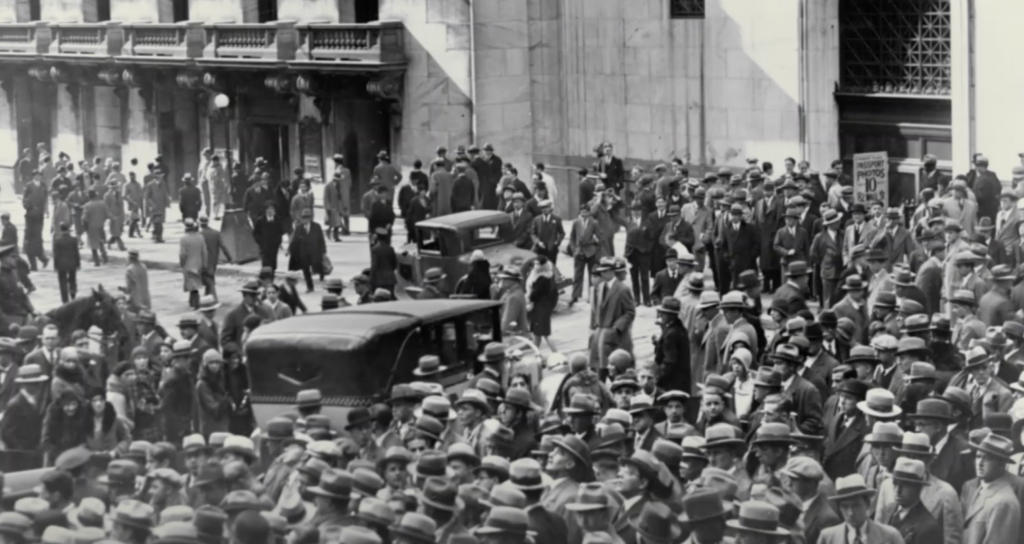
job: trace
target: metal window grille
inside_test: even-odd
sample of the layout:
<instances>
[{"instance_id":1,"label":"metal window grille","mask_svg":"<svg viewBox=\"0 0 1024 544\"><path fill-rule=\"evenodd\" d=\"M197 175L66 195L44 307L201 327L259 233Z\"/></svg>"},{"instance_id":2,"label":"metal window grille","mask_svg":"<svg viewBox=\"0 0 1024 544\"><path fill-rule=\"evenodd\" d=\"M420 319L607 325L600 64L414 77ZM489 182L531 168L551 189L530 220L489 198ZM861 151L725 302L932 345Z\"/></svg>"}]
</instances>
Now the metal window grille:
<instances>
[{"instance_id":1,"label":"metal window grille","mask_svg":"<svg viewBox=\"0 0 1024 544\"><path fill-rule=\"evenodd\" d=\"M860 94L891 94L933 96L950 95L950 65L950 0L843 0L840 6L840 61L841 65L840 92Z\"/></svg>"},{"instance_id":2,"label":"metal window grille","mask_svg":"<svg viewBox=\"0 0 1024 544\"><path fill-rule=\"evenodd\" d=\"M703 18L705 15L705 0L670 0L670 18Z\"/></svg>"}]
</instances>

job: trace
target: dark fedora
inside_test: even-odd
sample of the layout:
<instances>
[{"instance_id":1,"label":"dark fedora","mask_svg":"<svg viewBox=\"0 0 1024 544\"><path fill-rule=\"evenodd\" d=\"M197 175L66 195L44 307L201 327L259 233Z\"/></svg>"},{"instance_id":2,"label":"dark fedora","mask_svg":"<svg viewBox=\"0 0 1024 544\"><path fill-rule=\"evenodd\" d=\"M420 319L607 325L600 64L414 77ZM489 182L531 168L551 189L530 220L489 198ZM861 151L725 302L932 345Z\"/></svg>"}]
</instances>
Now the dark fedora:
<instances>
[{"instance_id":1,"label":"dark fedora","mask_svg":"<svg viewBox=\"0 0 1024 544\"><path fill-rule=\"evenodd\" d=\"M425 482L422 490L419 494L420 501L424 504L435 508L452 512L457 512L462 510L464 506L464 502L458 496L458 488L454 481L441 477L428 477Z\"/></svg>"},{"instance_id":2,"label":"dark fedora","mask_svg":"<svg viewBox=\"0 0 1024 544\"><path fill-rule=\"evenodd\" d=\"M308 489L309 492L315 495L336 499L350 500L353 489L353 474L345 470L331 468L323 471L318 485Z\"/></svg>"},{"instance_id":3,"label":"dark fedora","mask_svg":"<svg viewBox=\"0 0 1024 544\"><path fill-rule=\"evenodd\" d=\"M425 515L413 512L407 512L401 519L396 527L391 530L395 534L410 539L423 544L436 544L436 534L437 526L433 519Z\"/></svg>"},{"instance_id":4,"label":"dark fedora","mask_svg":"<svg viewBox=\"0 0 1024 544\"><path fill-rule=\"evenodd\" d=\"M447 470L447 455L443 452L436 450L428 450L420 453L419 457L412 469L413 475L421 478L436 477L445 477Z\"/></svg>"},{"instance_id":5,"label":"dark fedora","mask_svg":"<svg viewBox=\"0 0 1024 544\"><path fill-rule=\"evenodd\" d=\"M568 435L556 438L553 441L554 446L564 451L589 470L592 464L590 457L590 453L588 445L576 435Z\"/></svg>"},{"instance_id":6,"label":"dark fedora","mask_svg":"<svg viewBox=\"0 0 1024 544\"><path fill-rule=\"evenodd\" d=\"M646 502L638 518L634 521L630 520L630 524L643 538L643 542L653 544L671 544L679 541L682 530L673 518L672 512L666 504L659 502Z\"/></svg>"},{"instance_id":7,"label":"dark fedora","mask_svg":"<svg viewBox=\"0 0 1024 544\"><path fill-rule=\"evenodd\" d=\"M861 291L866 290L867 287L861 276L857 274L853 274L846 278L841 288L846 291Z\"/></svg>"}]
</instances>

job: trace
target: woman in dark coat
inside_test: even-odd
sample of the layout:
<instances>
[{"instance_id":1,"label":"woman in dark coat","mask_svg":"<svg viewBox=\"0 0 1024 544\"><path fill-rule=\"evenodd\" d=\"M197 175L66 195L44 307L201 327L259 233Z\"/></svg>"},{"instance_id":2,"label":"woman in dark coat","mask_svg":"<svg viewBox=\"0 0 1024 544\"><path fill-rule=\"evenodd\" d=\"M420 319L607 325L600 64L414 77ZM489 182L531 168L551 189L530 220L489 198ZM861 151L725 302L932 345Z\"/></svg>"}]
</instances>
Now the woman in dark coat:
<instances>
[{"instance_id":1,"label":"woman in dark coat","mask_svg":"<svg viewBox=\"0 0 1024 544\"><path fill-rule=\"evenodd\" d=\"M203 355L203 359L196 388L196 396L200 434L207 438L214 432L229 432L231 409L231 402L224 384L224 376L222 370L222 357L216 350L210 349Z\"/></svg>"},{"instance_id":2,"label":"woman in dark coat","mask_svg":"<svg viewBox=\"0 0 1024 544\"><path fill-rule=\"evenodd\" d=\"M312 292L314 288L312 277L314 273L320 276L320 281L324 279L323 259L326 254L326 244L322 229L319 224L312 221L312 213L308 209L303 211L301 223L296 227L289 244L289 270L297 270L302 271L306 282L308 292Z\"/></svg>"},{"instance_id":3,"label":"woman in dark coat","mask_svg":"<svg viewBox=\"0 0 1024 544\"><path fill-rule=\"evenodd\" d=\"M534 336L536 345L540 348L542 341L546 341L552 353L558 351L550 338L551 332L551 321L553 313L558 301L558 293L553 280L553 267L545 256L539 255L537 259L527 282L528 292L530 331Z\"/></svg>"},{"instance_id":4,"label":"woman in dark coat","mask_svg":"<svg viewBox=\"0 0 1024 544\"><path fill-rule=\"evenodd\" d=\"M231 404L231 410L229 418L229 432L236 435L249 436L254 428L253 416L249 399L249 383L246 365L242 361L242 355L238 345L234 343L229 343L223 346L223 354L227 366L223 369L225 380L225 388Z\"/></svg>"},{"instance_id":5,"label":"woman in dark coat","mask_svg":"<svg viewBox=\"0 0 1024 544\"><path fill-rule=\"evenodd\" d=\"M83 404L82 398L71 389L64 389L48 408L43 423L43 431L41 443L41 449L49 461L53 462L60 454L69 449L83 445L86 441L91 422L88 410Z\"/></svg>"},{"instance_id":6,"label":"woman in dark coat","mask_svg":"<svg viewBox=\"0 0 1024 544\"><path fill-rule=\"evenodd\" d=\"M87 435L85 443L86 447L93 452L109 454L115 456L127 453L131 437L130 433L126 424L118 415L112 404L106 400L104 389L96 388L89 392L89 401Z\"/></svg>"},{"instance_id":7,"label":"woman in dark coat","mask_svg":"<svg viewBox=\"0 0 1024 544\"><path fill-rule=\"evenodd\" d=\"M476 299L485 300L491 299L491 287L493 283L490 270L490 264L481 250L474 250L470 258L470 270L468 274L460 279L456 286L455 295L473 295Z\"/></svg>"}]
</instances>

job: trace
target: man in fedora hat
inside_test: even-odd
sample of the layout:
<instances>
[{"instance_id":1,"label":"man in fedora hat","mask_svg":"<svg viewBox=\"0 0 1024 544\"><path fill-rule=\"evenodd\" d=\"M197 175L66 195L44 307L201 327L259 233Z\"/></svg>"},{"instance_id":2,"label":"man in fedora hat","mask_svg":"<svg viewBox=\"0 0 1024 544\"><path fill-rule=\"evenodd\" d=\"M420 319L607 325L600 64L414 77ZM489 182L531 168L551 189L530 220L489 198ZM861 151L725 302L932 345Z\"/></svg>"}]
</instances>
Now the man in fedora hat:
<instances>
[{"instance_id":1,"label":"man in fedora hat","mask_svg":"<svg viewBox=\"0 0 1024 544\"><path fill-rule=\"evenodd\" d=\"M302 272L307 286L307 292L312 292L314 288L313 281L313 273L318 274L322 283L326 273L324 269L324 258L326 254L326 242L320 225L313 221L313 214L311 210L306 209L301 212L301 216L290 241L288 250L286 254L290 256L289 265L289 270L298 270Z\"/></svg>"},{"instance_id":2,"label":"man in fedora hat","mask_svg":"<svg viewBox=\"0 0 1024 544\"><path fill-rule=\"evenodd\" d=\"M613 505L608 488L599 483L592 482L580 485L577 492L571 497L567 497L569 501L560 512L556 511L556 515L565 516L567 520L568 534L567 542L579 542L594 534L601 533L607 534L610 538L609 542L616 544L624 544L624 539L619 535L613 522L613 516L619 513L615 510L618 505Z\"/></svg>"},{"instance_id":3,"label":"man in fedora hat","mask_svg":"<svg viewBox=\"0 0 1024 544\"><path fill-rule=\"evenodd\" d=\"M655 364L658 369L659 380L657 385L663 390L677 390L689 397L694 393L691 378L690 335L680 318L681 304L679 300L671 296L667 296L661 300L661 304L657 309L657 322L661 328L661 334L651 338L655 348Z\"/></svg>"},{"instance_id":4,"label":"man in fedora hat","mask_svg":"<svg viewBox=\"0 0 1024 544\"><path fill-rule=\"evenodd\" d=\"M127 544L144 544L149 541L156 513L150 505L130 498L119 502L110 516L111 525L110 532L110 539Z\"/></svg>"},{"instance_id":5,"label":"man in fedora hat","mask_svg":"<svg viewBox=\"0 0 1024 544\"><path fill-rule=\"evenodd\" d=\"M11 380L19 390L5 405L4 417L0 420L0 440L9 451L31 451L39 449L44 417L47 406L47 390L49 386L49 378L38 364L26 364L17 368L13 366L7 367L6 371L0 370L2 388L0 392L7 392L8 384Z\"/></svg>"},{"instance_id":6,"label":"man in fedora hat","mask_svg":"<svg viewBox=\"0 0 1024 544\"><path fill-rule=\"evenodd\" d=\"M189 293L189 306L193 309L198 308L199 292L203 287L202 274L208 267L208 253L204 239L198 231L198 226L193 217L189 217L184 220L185 224L185 234L179 242L180 252L180 265L184 278L184 292Z\"/></svg>"},{"instance_id":7,"label":"man in fedora hat","mask_svg":"<svg viewBox=\"0 0 1024 544\"><path fill-rule=\"evenodd\" d=\"M905 458L898 458L890 481L896 490L896 499L882 507L879 501L880 512L876 517L879 521L897 529L906 544L923 544L943 541L943 531L936 519L921 502L922 491L927 484L927 475L924 462ZM944 542L960 542L959 538L951 537Z\"/></svg>"},{"instance_id":8,"label":"man in fedora hat","mask_svg":"<svg viewBox=\"0 0 1024 544\"><path fill-rule=\"evenodd\" d=\"M773 248L783 266L793 261L806 261L811 243L808 232L799 224L801 217L799 209L791 207L786 210L784 217L785 225L774 234Z\"/></svg>"},{"instance_id":9,"label":"man in fedora hat","mask_svg":"<svg viewBox=\"0 0 1024 544\"><path fill-rule=\"evenodd\" d=\"M878 523L870 519L869 506L875 491L867 487L862 476L854 474L839 479L836 483L836 495L830 498L843 519L843 523L823 530L818 540L819 544L898 544L903 542L902 535L892 527Z\"/></svg>"},{"instance_id":10,"label":"man in fedora hat","mask_svg":"<svg viewBox=\"0 0 1024 544\"><path fill-rule=\"evenodd\" d=\"M899 457L892 467L887 467L888 477L878 484L875 511L875 520L888 521L887 511L891 511L896 504L903 508L901 493L895 475L899 468L900 462L910 461L921 463L922 469L919 489L915 497L937 522L947 542L960 542L963 530L963 510L956 490L948 483L934 476L928 467L934 462L936 449L926 433L908 432L903 435L900 444L893 449L894 455ZM933 407L944 402L937 399L928 399L938 404L922 407L929 413L934 413Z\"/></svg>"},{"instance_id":11,"label":"man in fedora hat","mask_svg":"<svg viewBox=\"0 0 1024 544\"><path fill-rule=\"evenodd\" d=\"M436 544L454 544L469 534L460 514L465 507L463 500L458 497L458 490L454 482L445 478L431 477L426 479L419 497L423 514L432 519L437 526L436 535Z\"/></svg>"},{"instance_id":12,"label":"man in fedora hat","mask_svg":"<svg viewBox=\"0 0 1024 544\"><path fill-rule=\"evenodd\" d=\"M978 303L977 318L989 327L1000 326L1013 319L1014 309L1010 299L1010 294L1016 280L1017 276L1009 266L1000 264L992 268L991 289L982 296Z\"/></svg>"},{"instance_id":13,"label":"man in fedora hat","mask_svg":"<svg viewBox=\"0 0 1024 544\"><path fill-rule=\"evenodd\" d=\"M207 266L204 270L202 276L202 280L205 290L204 294L216 297L216 275L220 257L222 254L227 258L226 262L230 263L230 254L225 243L221 232L211 227L209 223L209 217L204 214L199 217L200 234L204 240L207 252Z\"/></svg>"},{"instance_id":14,"label":"man in fedora hat","mask_svg":"<svg viewBox=\"0 0 1024 544\"><path fill-rule=\"evenodd\" d=\"M957 289L948 300L953 327L951 341L960 351L965 351L970 348L971 341L984 337L986 329L985 324L976 317L977 300L973 292L966 289Z\"/></svg>"},{"instance_id":15,"label":"man in fedora hat","mask_svg":"<svg viewBox=\"0 0 1024 544\"><path fill-rule=\"evenodd\" d=\"M972 402L972 412L968 414L970 430L977 429L983 427L983 414L989 412L1008 413L1013 403L1012 391L1004 382L993 375L991 366L992 358L982 346L976 346L967 351L964 368L950 379L949 385L961 388L969 394Z\"/></svg>"},{"instance_id":16,"label":"man in fedora hat","mask_svg":"<svg viewBox=\"0 0 1024 544\"><path fill-rule=\"evenodd\" d=\"M1007 472L1007 464L1010 460L1013 452L1013 443L1008 439L990 432L977 443L971 443L970 447L974 452L977 477L965 483L960 499L964 509L964 544L980 544L988 542L1015 542L1019 540L1020 525L1021 521L1020 504Z\"/></svg>"},{"instance_id":17,"label":"man in fedora hat","mask_svg":"<svg viewBox=\"0 0 1024 544\"><path fill-rule=\"evenodd\" d=\"M843 270L843 260L841 235L839 231L843 216L834 210L828 208L823 212L822 221L823 230L816 235L810 245L809 256L811 262L816 263L822 283L822 306L830 306L836 301L835 296L840 276Z\"/></svg>"},{"instance_id":18,"label":"man in fedora hat","mask_svg":"<svg viewBox=\"0 0 1024 544\"><path fill-rule=\"evenodd\" d=\"M756 270L759 245L758 238L759 234L757 228L744 218L744 213L750 209L738 203L734 203L728 210L728 217L721 226L717 234L716 251L720 265L719 282L718 286L720 293L728 292L731 285L738 283L739 274L747 270ZM805 256L810 241L805 238L800 246ZM789 258L794 258L798 253L793 253Z\"/></svg>"},{"instance_id":19,"label":"man in fedora hat","mask_svg":"<svg viewBox=\"0 0 1024 544\"><path fill-rule=\"evenodd\" d=\"M737 544L779 544L785 542L790 532L778 526L780 513L775 506L766 502L755 500L750 500L740 504L737 519L730 519L725 524L735 532Z\"/></svg>"},{"instance_id":20,"label":"man in fedora hat","mask_svg":"<svg viewBox=\"0 0 1024 544\"><path fill-rule=\"evenodd\" d=\"M725 539L727 513L731 512L731 504L728 510L718 491L710 488L696 488L685 495L683 502L683 513L677 518L680 523L688 527L691 535L683 544L720 544L730 541Z\"/></svg>"},{"instance_id":21,"label":"man in fedora hat","mask_svg":"<svg viewBox=\"0 0 1024 544\"><path fill-rule=\"evenodd\" d=\"M811 458L801 456L790 457L780 474L787 477L785 484L788 490L803 502L803 517L804 533L808 542L817 542L820 534L824 528L833 526L842 522L825 496L820 490L821 482L826 476L820 464Z\"/></svg>"},{"instance_id":22,"label":"man in fedora hat","mask_svg":"<svg viewBox=\"0 0 1024 544\"><path fill-rule=\"evenodd\" d=\"M632 345L632 339L628 337L636 314L636 303L629 288L616 277L614 260L610 258L602 258L596 269L602 280L595 290L596 298L592 300L591 343L591 360L596 361L599 369L606 371L608 364L608 356L617 349Z\"/></svg>"},{"instance_id":23,"label":"man in fedora hat","mask_svg":"<svg viewBox=\"0 0 1024 544\"><path fill-rule=\"evenodd\" d=\"M559 480L553 483L542 496L540 504L546 509L562 517L566 515L568 504L575 499L582 485L594 480L590 450L586 442L573 434L553 439L554 449L549 455L546 469L549 474L560 474Z\"/></svg>"},{"instance_id":24,"label":"man in fedora hat","mask_svg":"<svg viewBox=\"0 0 1024 544\"><path fill-rule=\"evenodd\" d=\"M768 360L774 367L774 371L780 374L782 381L782 394L793 402L797 416L797 425L801 432L810 435L823 435L823 406L820 393L817 387L805 378L797 371L803 367L804 361L800 358L798 349L791 344L781 344L768 356Z\"/></svg>"},{"instance_id":25,"label":"man in fedora hat","mask_svg":"<svg viewBox=\"0 0 1024 544\"><path fill-rule=\"evenodd\" d=\"M269 309L260 300L261 291L259 283L255 279L247 282L241 287L242 301L225 315L220 333L220 345L225 346L231 343L238 345L242 344L245 318L251 315L259 317L264 323L273 321L273 316Z\"/></svg>"},{"instance_id":26,"label":"man in fedora hat","mask_svg":"<svg viewBox=\"0 0 1024 544\"><path fill-rule=\"evenodd\" d=\"M794 315L799 312L807 309L806 299L809 286L809 278L810 270L806 261L792 260L786 266L784 282L775 292L772 298L785 302L790 314Z\"/></svg>"},{"instance_id":27,"label":"man in fedora hat","mask_svg":"<svg viewBox=\"0 0 1024 544\"><path fill-rule=\"evenodd\" d=\"M839 318L845 317L851 320L855 327L853 339L859 343L865 343L867 336L868 315L865 295L867 287L862 277L855 274L846 277L841 289L845 292L845 296L831 308Z\"/></svg>"},{"instance_id":28,"label":"man in fedora hat","mask_svg":"<svg viewBox=\"0 0 1024 544\"><path fill-rule=\"evenodd\" d=\"M862 380L846 380L837 385L836 392L839 396L840 412L832 421L827 431L823 461L824 471L833 479L854 472L858 453L862 449L863 440L869 429L865 416L857 407L858 402L865 400L869 385Z\"/></svg>"},{"instance_id":29,"label":"man in fedora hat","mask_svg":"<svg viewBox=\"0 0 1024 544\"><path fill-rule=\"evenodd\" d=\"M500 299L503 303L501 322L502 331L506 334L516 334L528 337L529 329L529 320L527 312L527 306L526 295L523 283L524 279L518 266L508 265L498 275L501 295Z\"/></svg>"},{"instance_id":30,"label":"man in fedora hat","mask_svg":"<svg viewBox=\"0 0 1024 544\"><path fill-rule=\"evenodd\" d=\"M847 223L844 231L842 249L844 263L853 263L853 249L858 246L875 247L879 238L884 239L884 232L880 225L876 225L874 221L867 221L867 209L863 203L855 203L851 208L851 221Z\"/></svg>"}]
</instances>

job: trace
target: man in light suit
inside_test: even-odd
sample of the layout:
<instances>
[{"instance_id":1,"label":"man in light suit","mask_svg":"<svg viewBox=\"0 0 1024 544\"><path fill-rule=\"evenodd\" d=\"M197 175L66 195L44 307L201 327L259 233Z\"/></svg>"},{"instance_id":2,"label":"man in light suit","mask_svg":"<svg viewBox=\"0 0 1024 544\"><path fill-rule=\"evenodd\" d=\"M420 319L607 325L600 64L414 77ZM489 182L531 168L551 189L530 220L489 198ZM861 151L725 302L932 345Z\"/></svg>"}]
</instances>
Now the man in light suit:
<instances>
[{"instance_id":1,"label":"man in light suit","mask_svg":"<svg viewBox=\"0 0 1024 544\"><path fill-rule=\"evenodd\" d=\"M614 258L602 258L597 268L603 281L596 291L597 299L591 303L597 308L591 345L592 349L592 361L598 361L598 367L602 369L607 368L608 358L612 351L628 343L631 339L627 338L636 314L636 305L630 289L616 277Z\"/></svg>"},{"instance_id":2,"label":"man in light suit","mask_svg":"<svg viewBox=\"0 0 1024 544\"><path fill-rule=\"evenodd\" d=\"M843 237L842 251L843 257L843 262L848 264L852 262L851 254L854 247L861 245L869 247L873 247L876 236L881 229L876 228L873 223L865 222L867 213L864 204L860 203L856 203L851 208L852 220L846 227Z\"/></svg>"},{"instance_id":3,"label":"man in light suit","mask_svg":"<svg viewBox=\"0 0 1024 544\"><path fill-rule=\"evenodd\" d=\"M860 343L866 343L868 321L865 298L866 286L862 278L855 274L847 277L841 288L847 294L832 309L836 314L838 318L846 317L853 321L856 328L854 339Z\"/></svg>"},{"instance_id":4,"label":"man in light suit","mask_svg":"<svg viewBox=\"0 0 1024 544\"><path fill-rule=\"evenodd\" d=\"M869 509L875 491L867 487L864 478L859 474L852 474L836 480L836 495L830 498L834 507L840 513L844 523L822 530L817 544L904 544L904 540L897 529L871 520Z\"/></svg>"},{"instance_id":5,"label":"man in light suit","mask_svg":"<svg viewBox=\"0 0 1024 544\"><path fill-rule=\"evenodd\" d=\"M967 187L967 183L962 180L955 180L951 186L951 195L944 200L943 207L946 216L956 221L962 226L968 237L973 236L974 230L977 220L978 210L978 206L977 202L968 198Z\"/></svg>"},{"instance_id":6,"label":"man in light suit","mask_svg":"<svg viewBox=\"0 0 1024 544\"><path fill-rule=\"evenodd\" d=\"M783 266L793 261L806 261L810 245L807 231L799 225L800 213L797 209L791 208L785 212L785 226L777 231L774 236L773 248Z\"/></svg>"},{"instance_id":7,"label":"man in light suit","mask_svg":"<svg viewBox=\"0 0 1024 544\"><path fill-rule=\"evenodd\" d=\"M1012 392L1006 384L994 376L990 365L992 358L982 346L976 346L967 351L964 368L950 379L949 385L961 388L970 395L972 403L972 413L968 415L970 429L977 429L984 426L984 414L990 412L1008 413L1014 401Z\"/></svg>"},{"instance_id":8,"label":"man in light suit","mask_svg":"<svg viewBox=\"0 0 1024 544\"><path fill-rule=\"evenodd\" d=\"M971 448L975 451L975 464L979 475L965 484L961 494L961 500L964 510L964 544L1010 543L1019 542L1021 507L1008 477L1006 468L1013 452L1013 443L1007 438L990 433L977 444L971 444Z\"/></svg>"},{"instance_id":9,"label":"man in light suit","mask_svg":"<svg viewBox=\"0 0 1024 544\"><path fill-rule=\"evenodd\" d=\"M1006 189L1000 194L1000 209L996 216L995 225L995 239L999 241L1008 252L1019 242L1019 235L1018 226L1021 220L1021 214L1017 207L1017 195L1011 190Z\"/></svg>"},{"instance_id":10,"label":"man in light suit","mask_svg":"<svg viewBox=\"0 0 1024 544\"><path fill-rule=\"evenodd\" d=\"M592 218L589 206L580 206L579 216L573 223L569 237L567 252L574 257L574 270L573 289L570 306L581 297L585 272L588 279L595 273L595 268L598 263L597 256L599 247L598 228L597 221Z\"/></svg>"},{"instance_id":11,"label":"man in light suit","mask_svg":"<svg viewBox=\"0 0 1024 544\"><path fill-rule=\"evenodd\" d=\"M918 270L914 283L923 294L926 302L925 307L929 312L937 313L942 311L941 302L942 298L943 268L943 263L946 253L946 244L940 240L929 240L927 244L928 258Z\"/></svg>"},{"instance_id":12,"label":"man in light suit","mask_svg":"<svg viewBox=\"0 0 1024 544\"><path fill-rule=\"evenodd\" d=\"M59 359L60 343L59 331L55 325L49 324L43 328L42 335L42 346L30 352L25 358L23 365L34 364L39 365L45 375L49 376L58 363Z\"/></svg>"},{"instance_id":13,"label":"man in light suit","mask_svg":"<svg viewBox=\"0 0 1024 544\"><path fill-rule=\"evenodd\" d=\"M715 372L719 365L719 359L729 333L729 326L719 308L720 300L716 292L709 291L701 292L700 307L703 319L707 324L700 344L706 354L703 360L691 359L691 365L695 368L699 368L699 372L702 378L705 374ZM696 380L692 383L703 383Z\"/></svg>"},{"instance_id":14,"label":"man in light suit","mask_svg":"<svg viewBox=\"0 0 1024 544\"><path fill-rule=\"evenodd\" d=\"M972 291L962 289L955 292L950 300L950 310L954 323L951 340L951 344L961 351L965 351L970 348L970 341L985 337L986 329L985 325L975 314L977 307L977 299Z\"/></svg>"},{"instance_id":15,"label":"man in light suit","mask_svg":"<svg viewBox=\"0 0 1024 544\"><path fill-rule=\"evenodd\" d=\"M749 348L751 353L758 353L758 348L756 332L752 325L743 318L746 309L745 296L741 291L731 291L722 297L719 308L728 326L728 331L719 362L719 368L712 370L722 375L730 371L729 361L736 341L743 341Z\"/></svg>"},{"instance_id":16,"label":"man in light suit","mask_svg":"<svg viewBox=\"0 0 1024 544\"><path fill-rule=\"evenodd\" d=\"M887 223L885 227L886 247L886 269L891 271L894 264L898 262L909 262L910 255L916 247L916 245L909 232L902 224L902 215L898 208L889 208L886 213Z\"/></svg>"}]
</instances>

